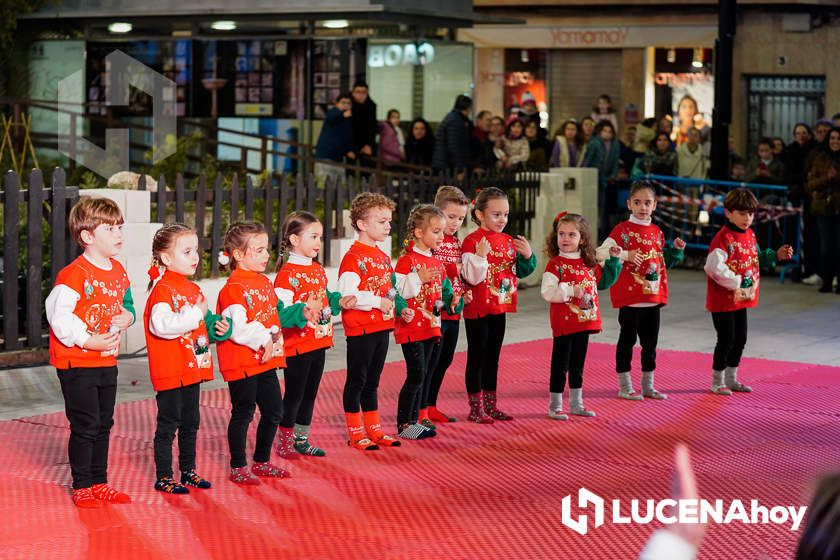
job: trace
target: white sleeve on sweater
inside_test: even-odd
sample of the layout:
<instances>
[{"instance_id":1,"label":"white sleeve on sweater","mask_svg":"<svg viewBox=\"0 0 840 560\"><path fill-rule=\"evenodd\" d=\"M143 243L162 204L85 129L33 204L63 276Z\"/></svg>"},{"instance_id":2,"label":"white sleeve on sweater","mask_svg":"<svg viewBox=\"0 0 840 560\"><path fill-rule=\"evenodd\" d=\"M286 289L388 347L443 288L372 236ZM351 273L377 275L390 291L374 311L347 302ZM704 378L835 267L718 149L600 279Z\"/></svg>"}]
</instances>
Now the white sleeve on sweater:
<instances>
[{"instance_id":1,"label":"white sleeve on sweater","mask_svg":"<svg viewBox=\"0 0 840 560\"><path fill-rule=\"evenodd\" d=\"M705 273L715 282L721 286L729 290L735 290L741 287L742 276L736 274L726 265L727 255L725 251L721 249L716 249L708 254L704 269Z\"/></svg>"},{"instance_id":2,"label":"white sleeve on sweater","mask_svg":"<svg viewBox=\"0 0 840 560\"><path fill-rule=\"evenodd\" d=\"M487 257L481 257L474 253L462 253L462 263L461 274L464 280L469 284L474 286L483 282L486 278L487 272L489 268L489 262Z\"/></svg>"},{"instance_id":3,"label":"white sleeve on sweater","mask_svg":"<svg viewBox=\"0 0 840 560\"><path fill-rule=\"evenodd\" d=\"M665 530L656 530L648 541L639 556L639 560L694 560L698 551L695 547L673 532Z\"/></svg>"},{"instance_id":4,"label":"white sleeve on sweater","mask_svg":"<svg viewBox=\"0 0 840 560\"><path fill-rule=\"evenodd\" d=\"M603 263L610 258L609 250L613 247L618 246L617 242L612 237L607 237L603 242L596 250L596 259L598 263ZM619 258L621 262L626 262L629 257L629 251L622 249Z\"/></svg>"},{"instance_id":5,"label":"white sleeve on sweater","mask_svg":"<svg viewBox=\"0 0 840 560\"><path fill-rule=\"evenodd\" d=\"M256 351L266 343L270 336L270 331L258 321L248 322L245 307L239 304L233 304L223 310L221 315L230 319L233 325L233 330L229 339L235 343L246 346Z\"/></svg>"},{"instance_id":6,"label":"white sleeve on sweater","mask_svg":"<svg viewBox=\"0 0 840 560\"><path fill-rule=\"evenodd\" d=\"M574 293L573 287L570 283L560 282L556 275L549 272L544 272L542 279L540 292L543 299L548 302L555 303L563 303L568 301L573 297Z\"/></svg>"},{"instance_id":7,"label":"white sleeve on sweater","mask_svg":"<svg viewBox=\"0 0 840 560\"><path fill-rule=\"evenodd\" d=\"M359 275L353 272L343 272L338 279L338 290L342 297L351 296L355 296L357 300L354 310L367 311L380 308L381 298L370 291L360 291L359 288L361 283L361 279Z\"/></svg>"},{"instance_id":8,"label":"white sleeve on sweater","mask_svg":"<svg viewBox=\"0 0 840 560\"><path fill-rule=\"evenodd\" d=\"M183 334L195 330L199 325L204 316L199 306L187 305L181 308L179 312L175 312L169 304L161 302L154 305L150 311L149 324L149 329L152 334L161 338L169 340L177 338Z\"/></svg>"},{"instance_id":9,"label":"white sleeve on sweater","mask_svg":"<svg viewBox=\"0 0 840 560\"><path fill-rule=\"evenodd\" d=\"M88 332L87 324L79 317L73 313L77 303L81 298L80 294L65 284L58 284L52 289L45 302L46 314L49 325L58 340L67 347L77 346L82 347L91 336Z\"/></svg>"},{"instance_id":10,"label":"white sleeve on sweater","mask_svg":"<svg viewBox=\"0 0 840 560\"><path fill-rule=\"evenodd\" d=\"M405 299L415 298L419 294L422 287L422 283L417 272L413 271L407 274L396 273L396 288L401 296Z\"/></svg>"},{"instance_id":11,"label":"white sleeve on sweater","mask_svg":"<svg viewBox=\"0 0 840 560\"><path fill-rule=\"evenodd\" d=\"M275 287L274 290L280 302L282 302L284 307L288 307L294 304L294 292L291 290L279 287Z\"/></svg>"}]
</instances>

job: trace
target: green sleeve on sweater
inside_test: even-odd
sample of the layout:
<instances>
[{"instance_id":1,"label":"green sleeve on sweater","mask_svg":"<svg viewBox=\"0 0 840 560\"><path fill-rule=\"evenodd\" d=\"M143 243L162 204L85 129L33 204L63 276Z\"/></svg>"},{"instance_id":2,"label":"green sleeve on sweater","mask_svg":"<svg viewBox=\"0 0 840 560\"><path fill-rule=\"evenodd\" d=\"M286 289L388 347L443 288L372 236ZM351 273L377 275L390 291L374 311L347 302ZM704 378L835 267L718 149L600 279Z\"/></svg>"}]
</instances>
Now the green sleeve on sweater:
<instances>
[{"instance_id":1,"label":"green sleeve on sweater","mask_svg":"<svg viewBox=\"0 0 840 560\"><path fill-rule=\"evenodd\" d=\"M395 290L396 294L394 302L395 304L395 311L396 315L400 315L404 309L408 307L408 304L405 299L401 296L396 288L396 274L392 272L392 277L391 281L392 287Z\"/></svg>"},{"instance_id":2,"label":"green sleeve on sweater","mask_svg":"<svg viewBox=\"0 0 840 560\"><path fill-rule=\"evenodd\" d=\"M778 261L778 257L777 252L770 249L760 249L760 246L758 250L759 264L760 268L774 268Z\"/></svg>"},{"instance_id":3,"label":"green sleeve on sweater","mask_svg":"<svg viewBox=\"0 0 840 560\"><path fill-rule=\"evenodd\" d=\"M668 246L663 250L663 254L666 268L671 268L679 265L683 261L684 257L684 250L677 249L672 246Z\"/></svg>"},{"instance_id":4,"label":"green sleeve on sweater","mask_svg":"<svg viewBox=\"0 0 840 560\"><path fill-rule=\"evenodd\" d=\"M210 340L214 342L220 342L229 339L233 331L233 323L232 319L228 318L229 323L228 330L221 336L217 335L215 331L216 323L223 319L222 315L217 315L208 310L204 318L205 325L207 329Z\"/></svg>"},{"instance_id":5,"label":"green sleeve on sweater","mask_svg":"<svg viewBox=\"0 0 840 560\"><path fill-rule=\"evenodd\" d=\"M122 306L131 313L134 319L133 322L136 322L136 313L134 305L133 297L129 286L124 295Z\"/></svg>"},{"instance_id":6,"label":"green sleeve on sweater","mask_svg":"<svg viewBox=\"0 0 840 560\"><path fill-rule=\"evenodd\" d=\"M517 253L516 264L516 274L517 278L524 278L530 275L536 269L537 263L537 259L536 255L533 251L530 258L526 259L519 253Z\"/></svg>"},{"instance_id":7,"label":"green sleeve on sweater","mask_svg":"<svg viewBox=\"0 0 840 560\"><path fill-rule=\"evenodd\" d=\"M604 290L610 288L617 280L621 271L622 265L619 257L615 257L611 256L604 264L602 268L602 274L597 286L597 290Z\"/></svg>"},{"instance_id":8,"label":"green sleeve on sweater","mask_svg":"<svg viewBox=\"0 0 840 560\"><path fill-rule=\"evenodd\" d=\"M453 309L452 304L455 295L450 279L445 277L442 287L442 299L446 309L448 309L451 314L459 314L463 310L464 304L463 298L459 298L457 303Z\"/></svg>"},{"instance_id":9,"label":"green sleeve on sweater","mask_svg":"<svg viewBox=\"0 0 840 560\"><path fill-rule=\"evenodd\" d=\"M285 306L282 301L278 301L277 308L278 313L281 326L288 328L291 327L302 328L306 326L307 322L303 312L305 305L304 303L299 303L289 306Z\"/></svg>"},{"instance_id":10,"label":"green sleeve on sweater","mask_svg":"<svg viewBox=\"0 0 840 560\"><path fill-rule=\"evenodd\" d=\"M333 315L339 314L342 310L340 303L340 299L342 298L342 294L338 292L331 292L327 289L327 296L330 307Z\"/></svg>"}]
</instances>

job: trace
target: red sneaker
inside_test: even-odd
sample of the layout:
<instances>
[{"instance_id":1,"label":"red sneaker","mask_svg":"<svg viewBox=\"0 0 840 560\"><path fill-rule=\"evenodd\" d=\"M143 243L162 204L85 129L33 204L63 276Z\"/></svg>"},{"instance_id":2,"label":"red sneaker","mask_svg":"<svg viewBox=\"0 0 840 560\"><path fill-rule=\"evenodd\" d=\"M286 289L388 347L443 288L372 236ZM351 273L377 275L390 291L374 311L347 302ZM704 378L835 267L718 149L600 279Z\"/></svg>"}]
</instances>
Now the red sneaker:
<instances>
[{"instance_id":1,"label":"red sneaker","mask_svg":"<svg viewBox=\"0 0 840 560\"><path fill-rule=\"evenodd\" d=\"M131 498L126 494L116 490L104 483L100 484L96 484L91 487L91 491L94 497L104 502L123 504L131 503Z\"/></svg>"},{"instance_id":2,"label":"red sneaker","mask_svg":"<svg viewBox=\"0 0 840 560\"><path fill-rule=\"evenodd\" d=\"M104 506L103 502L96 498L93 494L90 487L89 488L74 489L72 496L73 501L76 506L82 508L98 508Z\"/></svg>"}]
</instances>

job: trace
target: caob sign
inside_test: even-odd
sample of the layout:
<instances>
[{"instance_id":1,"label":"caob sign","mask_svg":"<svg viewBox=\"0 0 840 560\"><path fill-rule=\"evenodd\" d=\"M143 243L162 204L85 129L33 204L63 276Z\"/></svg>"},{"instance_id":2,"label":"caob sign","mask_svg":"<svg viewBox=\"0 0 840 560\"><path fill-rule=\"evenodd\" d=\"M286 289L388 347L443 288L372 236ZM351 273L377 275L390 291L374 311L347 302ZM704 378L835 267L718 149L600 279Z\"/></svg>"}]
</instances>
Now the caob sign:
<instances>
[{"instance_id":1,"label":"caob sign","mask_svg":"<svg viewBox=\"0 0 840 560\"><path fill-rule=\"evenodd\" d=\"M368 66L373 68L392 67L403 65L426 65L432 62L434 58L434 47L430 44L425 42L418 45L414 43L379 45L368 45Z\"/></svg>"}]
</instances>

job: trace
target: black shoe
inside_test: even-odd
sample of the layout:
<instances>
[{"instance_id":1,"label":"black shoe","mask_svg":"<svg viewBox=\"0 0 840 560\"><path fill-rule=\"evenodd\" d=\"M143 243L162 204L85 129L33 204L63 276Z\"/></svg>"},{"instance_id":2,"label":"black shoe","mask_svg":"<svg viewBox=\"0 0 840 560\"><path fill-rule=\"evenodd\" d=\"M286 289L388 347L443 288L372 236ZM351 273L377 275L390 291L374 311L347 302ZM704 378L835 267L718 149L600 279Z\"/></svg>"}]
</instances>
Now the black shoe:
<instances>
[{"instance_id":1,"label":"black shoe","mask_svg":"<svg viewBox=\"0 0 840 560\"><path fill-rule=\"evenodd\" d=\"M819 293L831 293L833 290L830 280L828 283L824 282L823 284L818 290Z\"/></svg>"}]
</instances>

